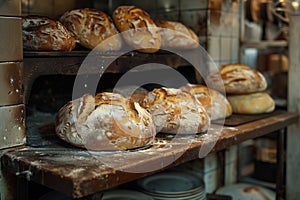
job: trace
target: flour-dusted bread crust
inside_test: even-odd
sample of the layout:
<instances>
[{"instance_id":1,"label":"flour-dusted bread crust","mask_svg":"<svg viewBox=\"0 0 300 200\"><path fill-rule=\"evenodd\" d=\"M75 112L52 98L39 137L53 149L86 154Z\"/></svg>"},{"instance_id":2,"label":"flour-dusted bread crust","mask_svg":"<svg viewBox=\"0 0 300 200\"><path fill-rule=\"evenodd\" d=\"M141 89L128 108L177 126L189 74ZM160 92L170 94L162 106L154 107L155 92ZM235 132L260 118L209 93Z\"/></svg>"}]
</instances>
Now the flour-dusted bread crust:
<instances>
[{"instance_id":1,"label":"flour-dusted bread crust","mask_svg":"<svg viewBox=\"0 0 300 200\"><path fill-rule=\"evenodd\" d=\"M89 49L92 49L99 45L97 48L103 51L116 51L121 49L122 45L122 40L118 33L118 32L111 19L106 13L95 9L85 8L83 9L77 9L65 12L60 18L60 21L65 25L67 29L71 31L79 41L81 45Z\"/></svg>"},{"instance_id":2,"label":"flour-dusted bread crust","mask_svg":"<svg viewBox=\"0 0 300 200\"><path fill-rule=\"evenodd\" d=\"M242 114L253 114L268 113L274 111L275 107L275 103L271 96L268 93L264 92L259 92L257 93L246 94L240 95L227 95L227 97L232 107L233 111L233 113Z\"/></svg>"},{"instance_id":3,"label":"flour-dusted bread crust","mask_svg":"<svg viewBox=\"0 0 300 200\"><path fill-rule=\"evenodd\" d=\"M165 133L178 134L192 134L199 133L207 131L210 125L210 119L204 107L200 104L198 100L190 94L179 89L169 88L158 88L148 93L141 103L142 107L146 108L151 114L158 131Z\"/></svg>"},{"instance_id":4,"label":"flour-dusted bread crust","mask_svg":"<svg viewBox=\"0 0 300 200\"><path fill-rule=\"evenodd\" d=\"M223 119L232 115L232 108L229 102L226 97L219 92L213 89L208 88L207 86L201 85L188 84L186 85L181 87L180 89L184 91L188 92L195 96L202 105L203 105L207 112L210 116L211 120L222 119L223 117Z\"/></svg>"},{"instance_id":5,"label":"flour-dusted bread crust","mask_svg":"<svg viewBox=\"0 0 300 200\"><path fill-rule=\"evenodd\" d=\"M128 100L119 94L105 92L97 94L94 98L92 95L85 95L79 98L69 102L60 109L56 118L56 133L61 139L73 145L92 150L122 150L143 147L153 143L156 132L155 125L149 113L137 103L134 103Z\"/></svg>"},{"instance_id":6,"label":"flour-dusted bread crust","mask_svg":"<svg viewBox=\"0 0 300 200\"><path fill-rule=\"evenodd\" d=\"M161 45L161 36L157 27L151 18L149 14L140 8L133 6L120 6L114 10L112 17L115 24L119 31L121 32L124 39L128 45L134 48L138 51L146 53L152 53L156 52L160 49Z\"/></svg>"},{"instance_id":7,"label":"flour-dusted bread crust","mask_svg":"<svg viewBox=\"0 0 300 200\"><path fill-rule=\"evenodd\" d=\"M155 24L160 28L160 33L162 38L162 42L161 46L164 48L188 49L196 48L199 47L199 37L194 33L195 32L183 24L179 22L162 20L154 20Z\"/></svg>"},{"instance_id":8,"label":"flour-dusted bread crust","mask_svg":"<svg viewBox=\"0 0 300 200\"><path fill-rule=\"evenodd\" d=\"M23 48L27 50L55 50L70 51L74 49L76 45L76 40L71 32L68 31L59 21L53 20L47 17L39 16L34 16L31 15L22 17L22 30Z\"/></svg>"},{"instance_id":9,"label":"flour-dusted bread crust","mask_svg":"<svg viewBox=\"0 0 300 200\"><path fill-rule=\"evenodd\" d=\"M254 69L251 69L249 66L241 64L227 64L229 65L225 65L221 66L219 70L221 78L222 79L224 83L224 87L227 94L244 94L256 92L261 92L267 89L267 83L265 77L258 71ZM213 77L213 73L212 76L208 77L208 79L214 78Z\"/></svg>"}]
</instances>

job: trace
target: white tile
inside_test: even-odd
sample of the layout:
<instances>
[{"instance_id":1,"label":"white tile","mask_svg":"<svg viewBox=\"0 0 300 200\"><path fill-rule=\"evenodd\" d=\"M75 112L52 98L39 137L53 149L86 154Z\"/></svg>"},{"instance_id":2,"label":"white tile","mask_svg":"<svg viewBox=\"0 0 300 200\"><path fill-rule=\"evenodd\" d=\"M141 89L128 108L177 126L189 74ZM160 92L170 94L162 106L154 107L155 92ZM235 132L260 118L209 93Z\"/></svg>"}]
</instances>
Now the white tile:
<instances>
[{"instance_id":1,"label":"white tile","mask_svg":"<svg viewBox=\"0 0 300 200\"><path fill-rule=\"evenodd\" d=\"M231 60L231 38L227 37L221 37L221 43L220 47L221 51L221 60L223 61L227 60Z\"/></svg>"},{"instance_id":2,"label":"white tile","mask_svg":"<svg viewBox=\"0 0 300 200\"><path fill-rule=\"evenodd\" d=\"M209 36L208 39L207 48L208 46L207 51L208 53L214 61L216 61L220 60L221 56L221 52L219 51L221 51L220 46L221 46L220 41L222 40L218 37Z\"/></svg>"},{"instance_id":3,"label":"white tile","mask_svg":"<svg viewBox=\"0 0 300 200\"><path fill-rule=\"evenodd\" d=\"M216 153L212 153L210 154L204 158L204 171L205 173L208 172L215 170L217 167L217 157Z\"/></svg>"},{"instance_id":4,"label":"white tile","mask_svg":"<svg viewBox=\"0 0 300 200\"><path fill-rule=\"evenodd\" d=\"M232 162L225 165L225 178L224 176L225 185L230 184L236 183L237 179L237 161L233 162Z\"/></svg>"},{"instance_id":5,"label":"white tile","mask_svg":"<svg viewBox=\"0 0 300 200\"><path fill-rule=\"evenodd\" d=\"M205 189L206 193L212 193L217 189L218 185L219 173L217 169L214 170L206 173L204 173L203 178L205 186Z\"/></svg>"},{"instance_id":6,"label":"white tile","mask_svg":"<svg viewBox=\"0 0 300 200\"><path fill-rule=\"evenodd\" d=\"M221 27L222 31L221 32L221 36L225 36L230 37L232 35L233 19L235 15L231 14L233 13L227 12L222 12L221 17Z\"/></svg>"},{"instance_id":7,"label":"white tile","mask_svg":"<svg viewBox=\"0 0 300 200\"><path fill-rule=\"evenodd\" d=\"M226 164L231 163L237 161L238 153L238 146L236 145L234 145L232 146L227 149L226 148L225 155L225 162Z\"/></svg>"},{"instance_id":8,"label":"white tile","mask_svg":"<svg viewBox=\"0 0 300 200\"><path fill-rule=\"evenodd\" d=\"M231 58L232 62L238 62L239 58L239 47L240 47L239 43L239 39L238 37L234 37L232 38L231 39Z\"/></svg>"},{"instance_id":9,"label":"white tile","mask_svg":"<svg viewBox=\"0 0 300 200\"><path fill-rule=\"evenodd\" d=\"M208 28L208 35L211 36L220 36L221 34L222 29L221 24L222 24L221 17L221 11L214 10L210 10L208 16L209 14L209 20L207 30Z\"/></svg>"},{"instance_id":10,"label":"white tile","mask_svg":"<svg viewBox=\"0 0 300 200\"><path fill-rule=\"evenodd\" d=\"M232 30L231 32L231 36L234 37L239 37L240 33L239 30L240 32L240 23L239 19L240 21L239 13L233 13L232 16L233 14L231 25Z\"/></svg>"}]
</instances>

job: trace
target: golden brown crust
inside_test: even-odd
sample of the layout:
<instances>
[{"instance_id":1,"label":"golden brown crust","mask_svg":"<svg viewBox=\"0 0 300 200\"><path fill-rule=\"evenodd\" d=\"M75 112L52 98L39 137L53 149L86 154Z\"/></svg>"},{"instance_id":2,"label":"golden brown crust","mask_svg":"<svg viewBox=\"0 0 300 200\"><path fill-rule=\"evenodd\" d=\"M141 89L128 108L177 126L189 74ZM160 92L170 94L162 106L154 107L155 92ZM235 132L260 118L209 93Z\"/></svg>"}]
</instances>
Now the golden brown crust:
<instances>
[{"instance_id":1,"label":"golden brown crust","mask_svg":"<svg viewBox=\"0 0 300 200\"><path fill-rule=\"evenodd\" d=\"M266 80L262 74L256 70L255 69L251 69L249 66L241 64L229 64L221 66L219 70L221 78L223 81L225 90L227 94L244 94L263 91L267 88L267 84ZM213 77L213 73L210 78L210 76L209 75L208 80Z\"/></svg>"},{"instance_id":2,"label":"golden brown crust","mask_svg":"<svg viewBox=\"0 0 300 200\"><path fill-rule=\"evenodd\" d=\"M183 24L179 22L170 21L162 20L154 20L155 24L161 29L160 31L162 39L162 47L169 48L188 49L195 48L199 47L199 37L194 33L195 32Z\"/></svg>"},{"instance_id":3,"label":"golden brown crust","mask_svg":"<svg viewBox=\"0 0 300 200\"><path fill-rule=\"evenodd\" d=\"M146 108L151 114L158 131L166 133L177 134L193 134L207 131L210 124L210 120L208 115L202 105L190 94L181 90L172 88L166 88L158 88L148 93L141 103L142 107Z\"/></svg>"},{"instance_id":4,"label":"golden brown crust","mask_svg":"<svg viewBox=\"0 0 300 200\"><path fill-rule=\"evenodd\" d=\"M253 114L268 113L274 111L275 107L275 103L271 96L268 93L264 92L260 92L256 93L247 94L239 95L231 95L227 96L233 110L233 113L242 114Z\"/></svg>"},{"instance_id":5,"label":"golden brown crust","mask_svg":"<svg viewBox=\"0 0 300 200\"><path fill-rule=\"evenodd\" d=\"M90 95L85 95L79 98L69 102L59 110L56 120L56 132L59 137L65 141L73 145L93 150L119 150L136 148L145 146L153 143L156 132L154 124L150 114L137 103L131 102L122 96L118 94L104 92L96 95L95 98Z\"/></svg>"},{"instance_id":6,"label":"golden brown crust","mask_svg":"<svg viewBox=\"0 0 300 200\"><path fill-rule=\"evenodd\" d=\"M34 16L30 15L22 17L23 48L29 50L57 50L70 51L74 49L76 45L76 40L71 32L70 32L58 21L53 20L47 17L39 16Z\"/></svg>"},{"instance_id":7,"label":"golden brown crust","mask_svg":"<svg viewBox=\"0 0 300 200\"><path fill-rule=\"evenodd\" d=\"M198 100L205 108L207 112L210 116L211 120L214 120L223 118L223 119L232 115L232 109L230 104L226 98L225 96L224 96L219 92L215 90L211 89L206 86L202 85L198 85L188 84L180 88L182 90L190 93L195 96Z\"/></svg>"},{"instance_id":8,"label":"golden brown crust","mask_svg":"<svg viewBox=\"0 0 300 200\"><path fill-rule=\"evenodd\" d=\"M112 15L114 23L119 31L122 32L122 35L127 44L131 46L137 50L142 52L149 53L157 52L160 48L161 44L161 37L159 31L157 27L151 18L149 14L140 8L133 6L120 6L116 8Z\"/></svg>"},{"instance_id":9,"label":"golden brown crust","mask_svg":"<svg viewBox=\"0 0 300 200\"><path fill-rule=\"evenodd\" d=\"M69 30L74 34L79 41L81 45L89 49L93 49L98 45L99 50L112 50L112 51L116 50L120 50L122 46L122 41L110 17L105 13L95 9L85 8L83 9L77 9L65 12L61 17L60 20L66 27Z\"/></svg>"}]
</instances>

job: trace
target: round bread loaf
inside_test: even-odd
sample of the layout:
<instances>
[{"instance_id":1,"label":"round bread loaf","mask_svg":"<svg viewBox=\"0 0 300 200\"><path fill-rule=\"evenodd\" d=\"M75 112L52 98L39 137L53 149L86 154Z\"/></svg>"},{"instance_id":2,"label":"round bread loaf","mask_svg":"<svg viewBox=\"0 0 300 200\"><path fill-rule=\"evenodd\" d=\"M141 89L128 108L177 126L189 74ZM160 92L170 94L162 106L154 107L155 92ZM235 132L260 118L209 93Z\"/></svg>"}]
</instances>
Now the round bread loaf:
<instances>
[{"instance_id":1,"label":"round bread loaf","mask_svg":"<svg viewBox=\"0 0 300 200\"><path fill-rule=\"evenodd\" d=\"M274 111L275 107L275 103L271 96L268 93L264 92L260 92L256 93L238 95L227 95L227 97L232 107L233 113L242 114L253 114L268 113Z\"/></svg>"},{"instance_id":2,"label":"round bread loaf","mask_svg":"<svg viewBox=\"0 0 300 200\"><path fill-rule=\"evenodd\" d=\"M111 19L107 14L101 11L95 9L85 8L83 9L77 9L65 12L61 17L60 20L66 27L66 28L72 32L79 41L81 45L89 49L93 49L97 46L97 50L108 51L116 51L121 49L122 45L122 40L118 33L118 32Z\"/></svg>"},{"instance_id":3,"label":"round bread loaf","mask_svg":"<svg viewBox=\"0 0 300 200\"><path fill-rule=\"evenodd\" d=\"M133 6L120 6L114 10L112 17L115 24L119 31L121 32L124 39L128 45L134 48L138 51L146 53L152 53L156 52L160 49L161 45L161 36L157 27L151 18L150 15L140 8Z\"/></svg>"},{"instance_id":4,"label":"round bread loaf","mask_svg":"<svg viewBox=\"0 0 300 200\"><path fill-rule=\"evenodd\" d=\"M27 50L55 50L70 51L74 49L76 45L76 40L71 32L70 32L59 22L46 17L29 15L22 18L22 30L23 48Z\"/></svg>"},{"instance_id":5,"label":"round bread loaf","mask_svg":"<svg viewBox=\"0 0 300 200\"><path fill-rule=\"evenodd\" d=\"M199 133L207 131L210 125L210 119L204 107L200 104L198 100L190 94L179 89L168 88L162 87L163 88L158 88L148 93L142 101L141 105L149 111L153 119L158 131L166 133L177 134L192 134Z\"/></svg>"},{"instance_id":6,"label":"round bread loaf","mask_svg":"<svg viewBox=\"0 0 300 200\"><path fill-rule=\"evenodd\" d=\"M199 37L194 33L195 32L183 24L179 22L160 20L155 20L154 22L160 29L161 38L162 38L161 46L167 48L188 49L195 48L199 47Z\"/></svg>"},{"instance_id":7,"label":"round bread loaf","mask_svg":"<svg viewBox=\"0 0 300 200\"><path fill-rule=\"evenodd\" d=\"M182 90L190 93L195 96L198 100L204 107L212 120L220 119L228 117L233 114L232 113L232 109L230 104L226 97L216 90L210 89L206 86L202 85L198 85L188 84L180 88Z\"/></svg>"},{"instance_id":8,"label":"round bread loaf","mask_svg":"<svg viewBox=\"0 0 300 200\"><path fill-rule=\"evenodd\" d=\"M155 126L150 114L137 103L133 103L119 94L104 92L96 95L95 98L91 95L85 95L79 98L69 102L60 109L56 118L56 133L61 139L73 145L92 150L121 150L137 148L152 144L154 140L156 132Z\"/></svg>"},{"instance_id":9,"label":"round bread loaf","mask_svg":"<svg viewBox=\"0 0 300 200\"><path fill-rule=\"evenodd\" d=\"M244 94L263 91L267 88L267 84L266 80L262 74L256 70L255 69L251 69L249 66L241 64L227 64L229 65L224 65L219 68L221 79L223 80L226 93L231 94ZM214 74L210 75L207 80L213 81Z\"/></svg>"}]
</instances>

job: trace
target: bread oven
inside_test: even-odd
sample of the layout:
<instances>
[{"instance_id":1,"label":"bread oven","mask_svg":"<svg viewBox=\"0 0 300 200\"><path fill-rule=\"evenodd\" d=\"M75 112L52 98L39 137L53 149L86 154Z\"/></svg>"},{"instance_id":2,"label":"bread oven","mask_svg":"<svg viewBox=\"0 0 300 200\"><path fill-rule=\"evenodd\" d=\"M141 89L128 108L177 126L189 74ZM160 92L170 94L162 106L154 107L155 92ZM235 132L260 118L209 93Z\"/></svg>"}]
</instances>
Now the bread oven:
<instances>
[{"instance_id":1,"label":"bread oven","mask_svg":"<svg viewBox=\"0 0 300 200\"><path fill-rule=\"evenodd\" d=\"M104 52L94 53L85 47L78 45L71 51L32 50L22 49L21 16L21 1L12 0L6 5L16 12L6 14L7 8L3 9L0 3L0 27L8 27L13 30L0 28L0 34L5 38L10 38L4 46L0 47L0 73L7 86L0 87L1 93L8 94L0 97L0 117L5 116L5 120L0 120L0 127L5 130L3 137L4 145L0 145L2 149L10 147L3 153L2 161L4 191L1 197L10 199L37 199L50 190L58 191L75 198L89 198L89 196L102 191L195 159L203 155L198 151L203 146L216 144L211 151L218 151L249 138L259 136L286 126L296 120L296 115L279 112L273 113L278 119L282 119L280 124L271 119L239 127L236 123L234 128L228 127L223 129L223 135L219 138L217 131L206 138L197 137L193 138L180 137L177 143L172 142L172 137L163 135L155 140L154 144L147 146L143 149L115 153L109 152L100 152L94 153L71 145L60 139L55 133L55 118L60 108L73 98L77 98L88 92L94 92L111 91L124 74L131 70L130 77L124 86L135 85L135 79L147 79L147 77L156 77L159 84L151 83L143 85L147 90L163 86L178 88L188 83L199 83L203 81L195 70L191 61L174 53L162 50L154 53L134 51ZM127 4L134 4L148 11L154 19L164 19L182 22L191 28L196 34L200 40L200 44L207 50L210 57L217 65L238 62L239 34L239 25L238 18L241 14L239 10L239 1L225 1L221 3L217 1L171 1L128 1ZM65 11L77 8L92 7L112 15L113 10L125 2L119 1L91 1L85 2L73 0L63 1L58 0L42 1L27 0L22 2L22 12L24 16L29 14L42 15L57 20ZM212 129L217 130L222 129L222 121L216 121ZM174 69L182 75L182 79L172 79ZM88 62L90 56L94 56L94 60L97 64ZM189 55L192 50L183 51L181 55ZM115 163L125 161L123 165L115 167ZM21 196L19 191L24 191L27 197ZM94 80L99 80L96 85L90 86ZM77 86L78 93L74 92L74 85ZM248 123L254 119L245 117ZM108 66L104 72L100 69ZM236 116L235 122L241 120ZM88 67L82 67L84 62ZM75 84L78 79L82 82ZM13 46L11 41L16 42Z\"/></svg>"}]
</instances>

